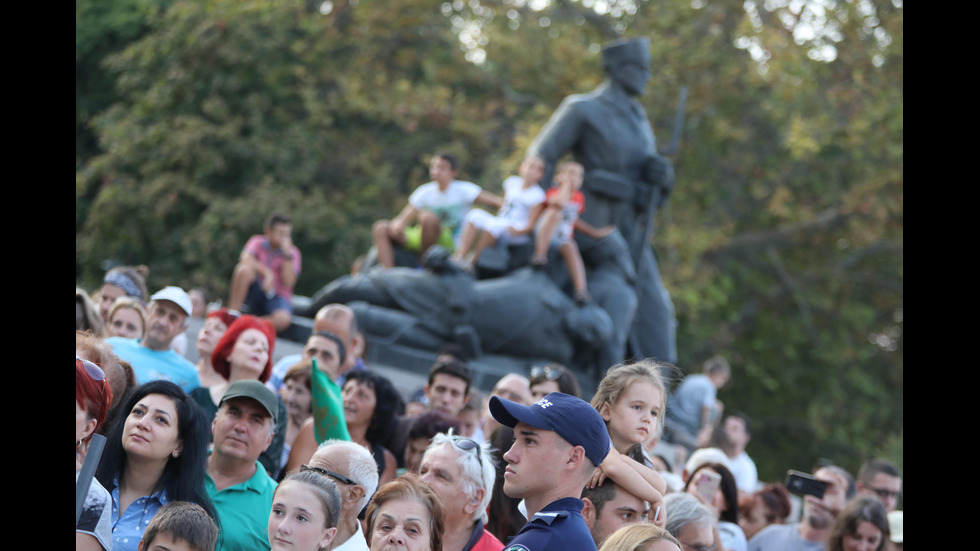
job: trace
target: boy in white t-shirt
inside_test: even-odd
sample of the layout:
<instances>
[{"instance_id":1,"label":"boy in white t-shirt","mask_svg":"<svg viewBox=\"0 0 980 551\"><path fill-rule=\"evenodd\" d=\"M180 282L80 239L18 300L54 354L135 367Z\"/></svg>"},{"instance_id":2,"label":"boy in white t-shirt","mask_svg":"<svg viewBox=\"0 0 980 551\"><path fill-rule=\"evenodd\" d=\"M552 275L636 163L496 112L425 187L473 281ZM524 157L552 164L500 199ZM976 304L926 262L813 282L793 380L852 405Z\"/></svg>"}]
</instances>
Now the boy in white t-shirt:
<instances>
[{"instance_id":1,"label":"boy in white t-shirt","mask_svg":"<svg viewBox=\"0 0 980 551\"><path fill-rule=\"evenodd\" d=\"M485 248L494 246L499 240L504 239L507 244L520 244L529 242L530 235L515 233L527 225L532 211L535 207L545 201L545 191L539 183L544 174L545 164L542 158L535 156L526 158L521 164L518 176L510 176L503 183L504 193L502 206L496 216L482 209L471 209L466 215L460 240L453 259L465 267L471 267L477 263L481 253Z\"/></svg>"},{"instance_id":2,"label":"boy in white t-shirt","mask_svg":"<svg viewBox=\"0 0 980 551\"><path fill-rule=\"evenodd\" d=\"M429 167L431 181L418 187L409 197L408 203L396 217L390 220L378 220L372 228L372 239L376 248L378 264L386 268L392 268L395 262L394 251L395 244L421 257L434 243L453 251L465 215L475 202L497 210L503 202L500 197L483 190L472 182L457 180L458 164L456 156L441 151L432 157Z\"/></svg>"}]
</instances>

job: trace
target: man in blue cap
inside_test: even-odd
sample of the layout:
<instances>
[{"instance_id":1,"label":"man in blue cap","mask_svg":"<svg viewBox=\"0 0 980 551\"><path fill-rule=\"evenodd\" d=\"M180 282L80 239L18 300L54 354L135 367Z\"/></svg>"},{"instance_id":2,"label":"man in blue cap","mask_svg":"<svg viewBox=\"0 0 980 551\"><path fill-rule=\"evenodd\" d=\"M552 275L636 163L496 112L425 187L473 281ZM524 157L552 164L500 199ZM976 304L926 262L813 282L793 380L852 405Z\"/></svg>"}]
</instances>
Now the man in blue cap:
<instances>
[{"instance_id":1,"label":"man in blue cap","mask_svg":"<svg viewBox=\"0 0 980 551\"><path fill-rule=\"evenodd\" d=\"M583 489L596 468L606 457L610 448L610 439L602 418L590 404L574 396L553 392L529 406L494 396L490 399L490 412L498 422L514 429L514 444L502 457L508 464L504 472L503 491L510 497L524 499L528 521L515 537L506 544L505 551L562 551L597 550L589 529L581 513L584 504L580 497Z\"/></svg>"}]
</instances>

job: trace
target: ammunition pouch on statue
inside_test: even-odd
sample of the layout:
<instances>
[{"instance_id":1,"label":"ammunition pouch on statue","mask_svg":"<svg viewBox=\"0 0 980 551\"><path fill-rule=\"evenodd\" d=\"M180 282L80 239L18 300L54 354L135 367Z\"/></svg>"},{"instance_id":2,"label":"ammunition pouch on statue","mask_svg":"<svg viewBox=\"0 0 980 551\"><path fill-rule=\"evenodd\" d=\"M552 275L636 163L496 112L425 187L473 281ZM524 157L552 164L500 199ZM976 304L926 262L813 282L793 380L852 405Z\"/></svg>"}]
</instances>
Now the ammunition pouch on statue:
<instances>
[{"instance_id":1,"label":"ammunition pouch on statue","mask_svg":"<svg viewBox=\"0 0 980 551\"><path fill-rule=\"evenodd\" d=\"M633 201L636 186L633 180L629 178L613 172L600 169L594 169L589 171L585 176L583 184L584 188L598 195L601 195L618 202L628 202Z\"/></svg>"}]
</instances>

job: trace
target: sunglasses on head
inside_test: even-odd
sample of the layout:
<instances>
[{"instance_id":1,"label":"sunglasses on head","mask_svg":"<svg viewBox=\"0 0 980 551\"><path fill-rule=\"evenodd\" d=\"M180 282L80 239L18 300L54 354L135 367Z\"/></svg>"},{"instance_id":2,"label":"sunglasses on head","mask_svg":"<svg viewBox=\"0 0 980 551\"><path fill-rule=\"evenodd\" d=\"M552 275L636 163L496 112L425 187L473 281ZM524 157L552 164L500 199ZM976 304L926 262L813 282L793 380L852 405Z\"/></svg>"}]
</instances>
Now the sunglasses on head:
<instances>
[{"instance_id":1,"label":"sunglasses on head","mask_svg":"<svg viewBox=\"0 0 980 551\"><path fill-rule=\"evenodd\" d=\"M550 366L535 366L531 368L531 376L536 378L543 376L547 379L553 381L558 379L562 376L562 372L558 369Z\"/></svg>"},{"instance_id":2,"label":"sunglasses on head","mask_svg":"<svg viewBox=\"0 0 980 551\"><path fill-rule=\"evenodd\" d=\"M89 376L91 378L95 381L101 382L105 380L105 373L99 366L92 362L87 360L84 360L76 356L76 365L81 365Z\"/></svg>"},{"instance_id":3,"label":"sunglasses on head","mask_svg":"<svg viewBox=\"0 0 980 551\"><path fill-rule=\"evenodd\" d=\"M349 478L334 472L317 467L313 467L308 465L301 465L300 472L308 471L312 471L324 476L333 478L347 485L355 486L360 484Z\"/></svg>"},{"instance_id":4,"label":"sunglasses on head","mask_svg":"<svg viewBox=\"0 0 980 551\"><path fill-rule=\"evenodd\" d=\"M465 452L469 452L473 451L482 469L483 466L482 461L481 448L479 444L473 440L459 436L454 435L452 438L453 445L458 449Z\"/></svg>"}]
</instances>

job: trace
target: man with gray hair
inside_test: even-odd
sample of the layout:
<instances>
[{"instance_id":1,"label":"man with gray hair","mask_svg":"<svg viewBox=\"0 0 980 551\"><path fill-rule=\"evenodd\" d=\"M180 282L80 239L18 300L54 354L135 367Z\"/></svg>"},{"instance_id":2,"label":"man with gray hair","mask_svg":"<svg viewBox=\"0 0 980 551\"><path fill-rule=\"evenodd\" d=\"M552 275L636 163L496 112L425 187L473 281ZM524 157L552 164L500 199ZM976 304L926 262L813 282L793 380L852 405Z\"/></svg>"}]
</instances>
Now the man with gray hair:
<instances>
[{"instance_id":1,"label":"man with gray hair","mask_svg":"<svg viewBox=\"0 0 980 551\"><path fill-rule=\"evenodd\" d=\"M666 520L665 529L682 543L685 550L690 549L701 551L721 549L716 519L711 510L693 495L685 492L675 492L665 495L664 500L664 505L666 512Z\"/></svg>"},{"instance_id":2,"label":"man with gray hair","mask_svg":"<svg viewBox=\"0 0 980 551\"><path fill-rule=\"evenodd\" d=\"M330 439L322 443L304 468L315 470L335 481L341 497L341 508L337 523L338 530L334 540L332 551L368 551L369 547L357 516L377 490L379 477L375 460L369 451L361 445L349 441Z\"/></svg>"},{"instance_id":3,"label":"man with gray hair","mask_svg":"<svg viewBox=\"0 0 980 551\"><path fill-rule=\"evenodd\" d=\"M445 530L443 536L443 551L501 551L504 545L490 532L483 528L487 518L486 511L493 492L496 475L491 446L484 441L479 442L456 435L451 429L446 433L437 433L423 455L420 470L421 477L438 494L446 508Z\"/></svg>"},{"instance_id":4,"label":"man with gray hair","mask_svg":"<svg viewBox=\"0 0 980 551\"><path fill-rule=\"evenodd\" d=\"M118 337L109 337L104 341L111 345L115 354L131 364L138 384L143 384L155 380L165 380L175 383L189 393L200 385L200 381L196 366L172 348L173 341L187 329L189 316L192 310L191 300L184 290L175 286L168 286L151 296L144 333L140 339L129 339Z\"/></svg>"}]
</instances>

